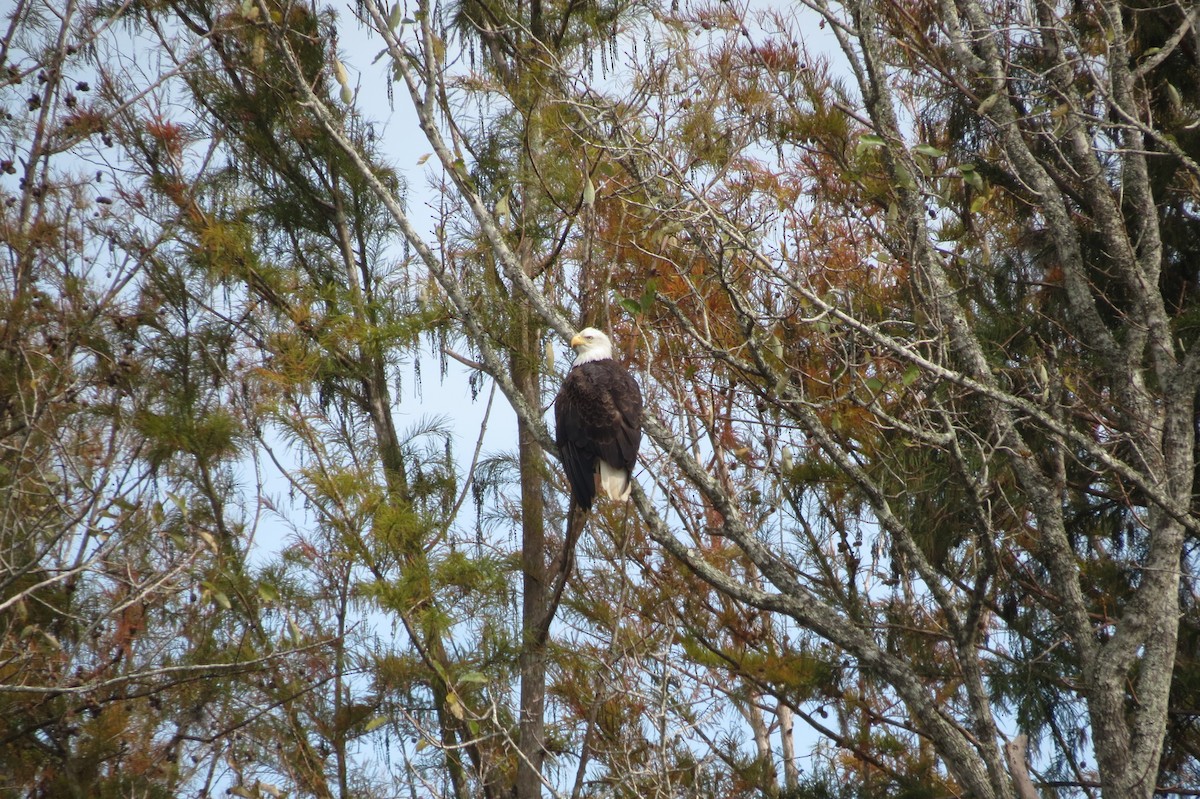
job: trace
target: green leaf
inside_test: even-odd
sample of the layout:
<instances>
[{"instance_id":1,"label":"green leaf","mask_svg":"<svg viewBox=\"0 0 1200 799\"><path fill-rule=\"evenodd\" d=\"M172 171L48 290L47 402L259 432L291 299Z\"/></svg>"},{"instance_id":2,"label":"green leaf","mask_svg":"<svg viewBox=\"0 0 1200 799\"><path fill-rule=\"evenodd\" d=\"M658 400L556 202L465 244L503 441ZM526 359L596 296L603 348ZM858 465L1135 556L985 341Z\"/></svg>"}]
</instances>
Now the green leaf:
<instances>
[{"instance_id":1,"label":"green leaf","mask_svg":"<svg viewBox=\"0 0 1200 799\"><path fill-rule=\"evenodd\" d=\"M657 281L654 277L647 281L645 289L639 301L639 311L644 314L649 312L653 305L656 297Z\"/></svg>"},{"instance_id":2,"label":"green leaf","mask_svg":"<svg viewBox=\"0 0 1200 799\"><path fill-rule=\"evenodd\" d=\"M364 727L364 731L369 733L389 722L389 718L384 715L376 715L367 722Z\"/></svg>"},{"instance_id":3,"label":"green leaf","mask_svg":"<svg viewBox=\"0 0 1200 799\"><path fill-rule=\"evenodd\" d=\"M998 92L989 96L980 102L980 104L977 110L980 115L986 114L999 100L1001 96Z\"/></svg>"},{"instance_id":4,"label":"green leaf","mask_svg":"<svg viewBox=\"0 0 1200 799\"><path fill-rule=\"evenodd\" d=\"M187 502L186 497L171 492L167 492L168 499L175 505L182 519L185 523L188 517Z\"/></svg>"},{"instance_id":5,"label":"green leaf","mask_svg":"<svg viewBox=\"0 0 1200 799\"><path fill-rule=\"evenodd\" d=\"M982 177L976 170L974 164L960 164L957 168L964 181L977 190L982 191L984 186L984 182Z\"/></svg>"},{"instance_id":6,"label":"green leaf","mask_svg":"<svg viewBox=\"0 0 1200 799\"><path fill-rule=\"evenodd\" d=\"M461 720L466 718L465 710L459 697L454 693L449 693L446 698L446 706L449 713L456 719Z\"/></svg>"},{"instance_id":7,"label":"green leaf","mask_svg":"<svg viewBox=\"0 0 1200 799\"><path fill-rule=\"evenodd\" d=\"M878 377L869 377L865 382L868 389L874 394L878 394L883 388L883 383Z\"/></svg>"},{"instance_id":8,"label":"green leaf","mask_svg":"<svg viewBox=\"0 0 1200 799\"><path fill-rule=\"evenodd\" d=\"M866 134L860 138L855 148L855 152L856 156L860 156L868 150L880 148L885 145L885 140L880 136L873 134Z\"/></svg>"},{"instance_id":9,"label":"green leaf","mask_svg":"<svg viewBox=\"0 0 1200 799\"><path fill-rule=\"evenodd\" d=\"M205 544L213 554L219 554L220 550L220 546L217 540L209 531L200 528L196 530L196 534Z\"/></svg>"},{"instance_id":10,"label":"green leaf","mask_svg":"<svg viewBox=\"0 0 1200 799\"><path fill-rule=\"evenodd\" d=\"M1168 82L1166 86L1168 97L1173 107L1177 108L1181 108L1182 104L1182 97L1179 91L1172 83Z\"/></svg>"},{"instance_id":11,"label":"green leaf","mask_svg":"<svg viewBox=\"0 0 1200 799\"><path fill-rule=\"evenodd\" d=\"M488 680L487 676L480 672L476 671L468 671L458 676L458 683L471 683L486 684Z\"/></svg>"},{"instance_id":12,"label":"green leaf","mask_svg":"<svg viewBox=\"0 0 1200 799\"><path fill-rule=\"evenodd\" d=\"M943 157L946 153L933 145L927 144L920 144L913 148L914 152L918 154L930 157Z\"/></svg>"},{"instance_id":13,"label":"green leaf","mask_svg":"<svg viewBox=\"0 0 1200 799\"><path fill-rule=\"evenodd\" d=\"M914 364L912 364L905 369L901 379L902 384L906 387L910 386L920 377L920 370L918 366Z\"/></svg>"},{"instance_id":14,"label":"green leaf","mask_svg":"<svg viewBox=\"0 0 1200 799\"><path fill-rule=\"evenodd\" d=\"M227 594L215 587L215 585L208 581L202 581L201 586L211 599L223 609L228 610L232 607L230 600Z\"/></svg>"},{"instance_id":15,"label":"green leaf","mask_svg":"<svg viewBox=\"0 0 1200 799\"><path fill-rule=\"evenodd\" d=\"M627 298L619 298L619 305L628 313L632 316L637 316L641 310L640 305L637 301Z\"/></svg>"}]
</instances>

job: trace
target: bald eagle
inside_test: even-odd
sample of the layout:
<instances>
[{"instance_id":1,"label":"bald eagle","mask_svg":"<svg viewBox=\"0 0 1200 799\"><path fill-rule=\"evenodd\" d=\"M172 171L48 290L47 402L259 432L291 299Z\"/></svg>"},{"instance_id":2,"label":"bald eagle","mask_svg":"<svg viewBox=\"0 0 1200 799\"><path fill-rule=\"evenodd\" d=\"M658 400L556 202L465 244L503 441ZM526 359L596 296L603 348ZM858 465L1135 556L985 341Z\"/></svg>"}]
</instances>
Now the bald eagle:
<instances>
[{"instance_id":1,"label":"bald eagle","mask_svg":"<svg viewBox=\"0 0 1200 799\"><path fill-rule=\"evenodd\" d=\"M556 440L575 502L583 510L590 510L597 488L595 473L599 471L599 485L610 498L624 502L631 495L632 473L641 439L642 397L638 385L626 369L613 360L611 340L602 332L590 327L579 332L570 342L577 356L564 381L555 402Z\"/></svg>"}]
</instances>

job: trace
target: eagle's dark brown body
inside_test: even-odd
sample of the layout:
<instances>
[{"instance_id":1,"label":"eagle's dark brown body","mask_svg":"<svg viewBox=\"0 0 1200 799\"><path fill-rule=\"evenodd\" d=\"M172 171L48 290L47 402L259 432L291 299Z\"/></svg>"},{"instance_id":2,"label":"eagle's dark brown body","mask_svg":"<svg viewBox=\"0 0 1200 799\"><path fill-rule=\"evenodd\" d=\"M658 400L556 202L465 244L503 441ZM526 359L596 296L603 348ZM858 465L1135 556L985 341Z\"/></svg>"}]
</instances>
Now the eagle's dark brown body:
<instances>
[{"instance_id":1,"label":"eagle's dark brown body","mask_svg":"<svg viewBox=\"0 0 1200 799\"><path fill-rule=\"evenodd\" d=\"M596 494L596 472L601 471L601 487L611 498L623 500L629 497L632 473L641 439L642 397L637 383L627 370L608 356L576 363L568 372L555 403L556 440L575 501L584 510L590 509ZM582 361L586 350L580 350ZM585 330L576 340L587 335Z\"/></svg>"}]
</instances>

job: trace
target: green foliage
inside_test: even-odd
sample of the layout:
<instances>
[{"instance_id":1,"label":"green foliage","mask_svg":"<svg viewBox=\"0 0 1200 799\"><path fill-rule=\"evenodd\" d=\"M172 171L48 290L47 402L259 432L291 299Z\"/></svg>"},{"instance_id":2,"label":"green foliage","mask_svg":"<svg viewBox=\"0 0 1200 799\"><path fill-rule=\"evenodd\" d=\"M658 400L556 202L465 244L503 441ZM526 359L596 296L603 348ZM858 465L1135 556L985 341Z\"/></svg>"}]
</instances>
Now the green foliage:
<instances>
[{"instance_id":1,"label":"green foliage","mask_svg":"<svg viewBox=\"0 0 1200 799\"><path fill-rule=\"evenodd\" d=\"M1084 3L1069 16L996 5L948 26L933 4L825 6L822 24L723 5L466 0L449 9L355 6L364 19L385 18L403 52L380 55L379 69L414 80L424 134L445 136L438 197L402 206L409 187L381 153L381 129L358 114L370 99L346 68L371 69L330 7L158 0L131 7L72 5L59 18L18 1L4 47L0 311L0 793L18 795L541 796L543 776L558 793L585 796L929 797L1004 793L972 775L1004 780L997 727L1031 734L1042 779L1120 787L1127 774L1157 772L1157 790L1196 782L1197 612L1187 587L1195 574L1195 370L1199 65L1182 7L1130 3L1113 19ZM553 397L556 313L612 331L658 422L637 476L648 500L601 504L570 534L540 414ZM476 432L412 407L432 354L472 362L471 394L493 379L519 414L516 439L495 420L468 461ZM839 73L805 36L833 25L856 69ZM974 60L999 43L1005 92ZM1111 765L1136 728L1138 768ZM403 240L436 207L432 241Z\"/></svg>"},{"instance_id":2,"label":"green foliage","mask_svg":"<svg viewBox=\"0 0 1200 799\"><path fill-rule=\"evenodd\" d=\"M241 430L237 419L230 414L220 410L196 418L193 411L171 417L148 410L143 410L134 417L133 423L138 432L146 439L149 447L146 456L152 464L158 465L180 453L186 453L204 461L225 459L237 454L237 443Z\"/></svg>"}]
</instances>

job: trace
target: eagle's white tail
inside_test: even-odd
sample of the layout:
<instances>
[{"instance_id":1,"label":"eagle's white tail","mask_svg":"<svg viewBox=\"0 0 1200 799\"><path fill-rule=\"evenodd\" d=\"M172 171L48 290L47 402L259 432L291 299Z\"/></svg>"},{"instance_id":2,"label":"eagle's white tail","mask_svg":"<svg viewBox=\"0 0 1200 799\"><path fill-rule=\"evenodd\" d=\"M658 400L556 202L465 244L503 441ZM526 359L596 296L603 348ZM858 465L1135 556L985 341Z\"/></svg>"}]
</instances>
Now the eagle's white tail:
<instances>
[{"instance_id":1,"label":"eagle's white tail","mask_svg":"<svg viewBox=\"0 0 1200 799\"><path fill-rule=\"evenodd\" d=\"M600 486L609 498L619 501L627 501L631 495L632 483L629 473L622 469L615 468L603 460L600 460Z\"/></svg>"}]
</instances>

